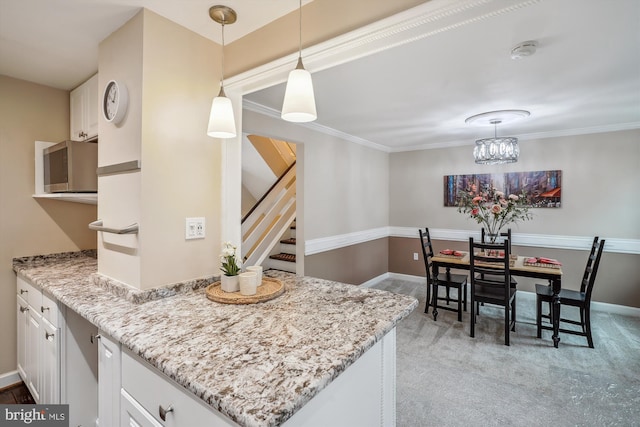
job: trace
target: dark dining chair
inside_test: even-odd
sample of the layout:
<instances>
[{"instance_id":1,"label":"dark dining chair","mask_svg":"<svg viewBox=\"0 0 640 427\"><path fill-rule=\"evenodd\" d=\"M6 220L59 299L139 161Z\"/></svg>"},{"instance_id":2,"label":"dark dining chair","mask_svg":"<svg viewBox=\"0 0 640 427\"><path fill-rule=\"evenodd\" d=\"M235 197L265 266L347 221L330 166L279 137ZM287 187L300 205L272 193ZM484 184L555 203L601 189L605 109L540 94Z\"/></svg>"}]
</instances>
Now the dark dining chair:
<instances>
[{"instance_id":1,"label":"dark dining chair","mask_svg":"<svg viewBox=\"0 0 640 427\"><path fill-rule=\"evenodd\" d=\"M580 321L560 317L560 322L581 326L581 331L572 330L560 328L559 331L562 332L586 337L589 348L594 348L592 335L590 309L591 298L594 285L605 242L604 238L598 242L599 238L597 235L593 241L581 283L580 290L561 289L559 294L560 306L569 306L578 307L580 311ZM547 318L553 323L551 306L553 298L552 286L536 284L537 314L536 312L537 337L541 339L541 329L552 330L552 326L542 325L542 317ZM541 312L542 310L542 302L547 302L549 306L549 314L544 316Z\"/></svg>"},{"instance_id":2,"label":"dark dining chair","mask_svg":"<svg viewBox=\"0 0 640 427\"><path fill-rule=\"evenodd\" d=\"M507 239L501 244L477 243L471 236L469 240L471 291L471 313L470 336L475 338L475 327L480 303L491 304L504 307L504 323L505 345L510 346L510 331L515 331L516 307L516 288L511 286L510 276L509 243Z\"/></svg>"},{"instance_id":3,"label":"dark dining chair","mask_svg":"<svg viewBox=\"0 0 640 427\"><path fill-rule=\"evenodd\" d=\"M500 232L498 237L509 240L508 241L509 251L510 254L514 253L512 251L511 243L512 241L511 232L511 228L508 228L506 232ZM488 243L487 240L488 232L487 234L484 227L482 227L481 230L481 242L484 243ZM513 287L517 286L517 280L513 277L511 277L511 286Z\"/></svg>"},{"instance_id":4,"label":"dark dining chair","mask_svg":"<svg viewBox=\"0 0 640 427\"><path fill-rule=\"evenodd\" d=\"M449 267L445 272L439 274L437 278L438 282L438 286L444 287L446 291L445 296L439 296L432 292L433 282L432 257L434 256L433 247L428 228L425 228L424 233L420 228L419 230L421 245L425 267L427 283L427 298L424 312L428 314L429 306L433 306L434 299L438 308L458 312L458 321L462 321L462 310L467 311L467 275L455 274L451 274ZM451 288L457 289L457 294L455 299L451 297L450 292ZM450 302L457 302L457 308L449 307ZM446 305L439 305L437 301L446 301Z\"/></svg>"}]
</instances>

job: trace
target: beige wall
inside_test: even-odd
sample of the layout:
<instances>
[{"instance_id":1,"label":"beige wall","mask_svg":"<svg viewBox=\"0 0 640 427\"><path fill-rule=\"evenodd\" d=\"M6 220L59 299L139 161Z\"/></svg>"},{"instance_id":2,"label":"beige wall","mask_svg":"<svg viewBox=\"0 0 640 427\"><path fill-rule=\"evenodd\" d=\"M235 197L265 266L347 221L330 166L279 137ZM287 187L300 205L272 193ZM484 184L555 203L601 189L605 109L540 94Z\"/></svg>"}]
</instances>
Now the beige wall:
<instances>
[{"instance_id":1,"label":"beige wall","mask_svg":"<svg viewBox=\"0 0 640 427\"><path fill-rule=\"evenodd\" d=\"M69 92L55 89L0 75L0 326L0 341L2 345L0 352L0 374L16 370L16 314L16 277L12 270L12 258L23 256L96 248L96 234L87 228L87 224L96 218L96 206L51 200L33 199L34 187L34 140L57 142L69 138Z\"/></svg>"},{"instance_id":2,"label":"beige wall","mask_svg":"<svg viewBox=\"0 0 640 427\"><path fill-rule=\"evenodd\" d=\"M477 230L477 224L457 212L455 207L443 207L443 175L456 174L546 170L558 169L563 171L562 194L562 209L533 209L534 220L512 226L513 232L579 236L594 236L640 239L640 223L637 212L640 208L640 198L635 196L640 178L640 169L637 165L640 154L640 130L616 132L522 141L520 160L515 164L488 166L472 163L472 146L396 153L390 154L390 226L423 227Z\"/></svg>"},{"instance_id":3,"label":"beige wall","mask_svg":"<svg viewBox=\"0 0 640 427\"><path fill-rule=\"evenodd\" d=\"M130 89L130 103L128 117L118 127L100 119L101 151L101 165L134 160L141 160L141 172L100 177L99 209L102 220L121 227L136 221L141 229L137 236L116 236L104 234L99 246L99 272L142 289L218 274L218 259L220 236L220 143L205 134L211 100L215 94L215 63L221 47L148 10L144 10L100 44L100 83L102 88L111 79L121 79ZM186 217L205 217L206 239L185 240L185 221Z\"/></svg>"},{"instance_id":4,"label":"beige wall","mask_svg":"<svg viewBox=\"0 0 640 427\"><path fill-rule=\"evenodd\" d=\"M298 144L298 175L304 175L304 182L302 194L297 194L298 201L303 197L304 222L297 221L297 228L303 228L305 239L315 239L388 226L389 220L388 210L389 192L388 154L332 136L316 132L307 128L245 110L243 114L244 132L256 133L303 145L302 153Z\"/></svg>"},{"instance_id":5,"label":"beige wall","mask_svg":"<svg viewBox=\"0 0 640 427\"><path fill-rule=\"evenodd\" d=\"M640 209L640 199L636 197L640 174L637 163L640 158L640 130L543 139L521 142L521 160L514 164L503 166L476 166L470 158L471 146L390 154L390 225L405 227L423 227L477 231L478 225L457 212L456 208L444 208L443 203L443 175L450 174L485 173L492 171L525 171L559 169L563 171L562 193L562 209L533 209L534 219L511 227L514 233L593 237L631 239L640 239L640 224L637 213ZM636 307L640 307L640 256L636 254L625 254L606 252L602 259L593 298L598 301ZM514 252L523 255L539 256L541 250L545 256L555 257L563 262L563 286L578 290L586 261L587 251L514 246ZM424 275L421 253L419 263L412 260L413 252L420 252L418 239L390 238L390 272ZM434 244L436 250L447 248L464 250L469 245L464 242L436 242ZM518 278L519 289L533 291L534 280Z\"/></svg>"},{"instance_id":6,"label":"beige wall","mask_svg":"<svg viewBox=\"0 0 640 427\"><path fill-rule=\"evenodd\" d=\"M305 275L320 278L358 285L388 272L388 264L390 248L387 237L371 241L305 257Z\"/></svg>"}]
</instances>

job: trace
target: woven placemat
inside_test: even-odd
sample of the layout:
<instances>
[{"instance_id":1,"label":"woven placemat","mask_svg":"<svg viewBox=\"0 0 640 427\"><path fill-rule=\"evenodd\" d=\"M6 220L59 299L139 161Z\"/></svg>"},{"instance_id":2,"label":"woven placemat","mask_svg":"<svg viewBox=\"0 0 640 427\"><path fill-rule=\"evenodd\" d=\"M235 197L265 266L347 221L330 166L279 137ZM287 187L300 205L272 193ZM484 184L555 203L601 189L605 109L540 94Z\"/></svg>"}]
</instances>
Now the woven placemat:
<instances>
[{"instance_id":1,"label":"woven placemat","mask_svg":"<svg viewBox=\"0 0 640 427\"><path fill-rule=\"evenodd\" d=\"M448 254L438 253L437 256L440 257L446 258L461 259L467 254L463 253L460 255Z\"/></svg>"},{"instance_id":2,"label":"woven placemat","mask_svg":"<svg viewBox=\"0 0 640 427\"><path fill-rule=\"evenodd\" d=\"M284 293L284 285L280 280L266 277L263 276L262 285L257 287L257 291L255 295L244 296L239 292L226 292L221 289L221 282L217 282L213 283L206 288L206 295L208 299L217 302L227 304L253 304L270 300L275 298Z\"/></svg>"}]
</instances>

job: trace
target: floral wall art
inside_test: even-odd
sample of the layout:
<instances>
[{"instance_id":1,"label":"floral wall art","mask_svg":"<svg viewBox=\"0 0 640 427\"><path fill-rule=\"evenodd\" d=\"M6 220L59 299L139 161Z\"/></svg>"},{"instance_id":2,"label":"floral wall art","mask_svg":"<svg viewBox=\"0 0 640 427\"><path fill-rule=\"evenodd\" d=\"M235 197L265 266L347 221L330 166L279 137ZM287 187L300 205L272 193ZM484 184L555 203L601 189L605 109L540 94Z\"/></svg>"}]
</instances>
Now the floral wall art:
<instances>
[{"instance_id":1,"label":"floral wall art","mask_svg":"<svg viewBox=\"0 0 640 427\"><path fill-rule=\"evenodd\" d=\"M507 195L511 194L518 195L526 194L526 204L531 207L542 208L561 208L561 192L562 170L550 170L549 171L515 172L490 174L444 175L444 207L459 207L460 192L468 192L472 187L476 191L486 191L492 189L500 190Z\"/></svg>"}]
</instances>

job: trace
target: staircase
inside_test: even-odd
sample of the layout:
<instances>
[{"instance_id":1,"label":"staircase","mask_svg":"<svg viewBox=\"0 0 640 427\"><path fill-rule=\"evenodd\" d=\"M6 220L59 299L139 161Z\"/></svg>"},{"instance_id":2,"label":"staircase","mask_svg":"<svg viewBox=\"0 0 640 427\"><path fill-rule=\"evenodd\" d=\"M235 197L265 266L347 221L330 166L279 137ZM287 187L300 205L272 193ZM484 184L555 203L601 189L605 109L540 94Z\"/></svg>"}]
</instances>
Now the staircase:
<instances>
[{"instance_id":1,"label":"staircase","mask_svg":"<svg viewBox=\"0 0 640 427\"><path fill-rule=\"evenodd\" d=\"M296 225L294 220L288 230L283 235L280 240L278 245L275 246L269 258L265 263L267 268L275 269L289 272L296 273Z\"/></svg>"}]
</instances>

